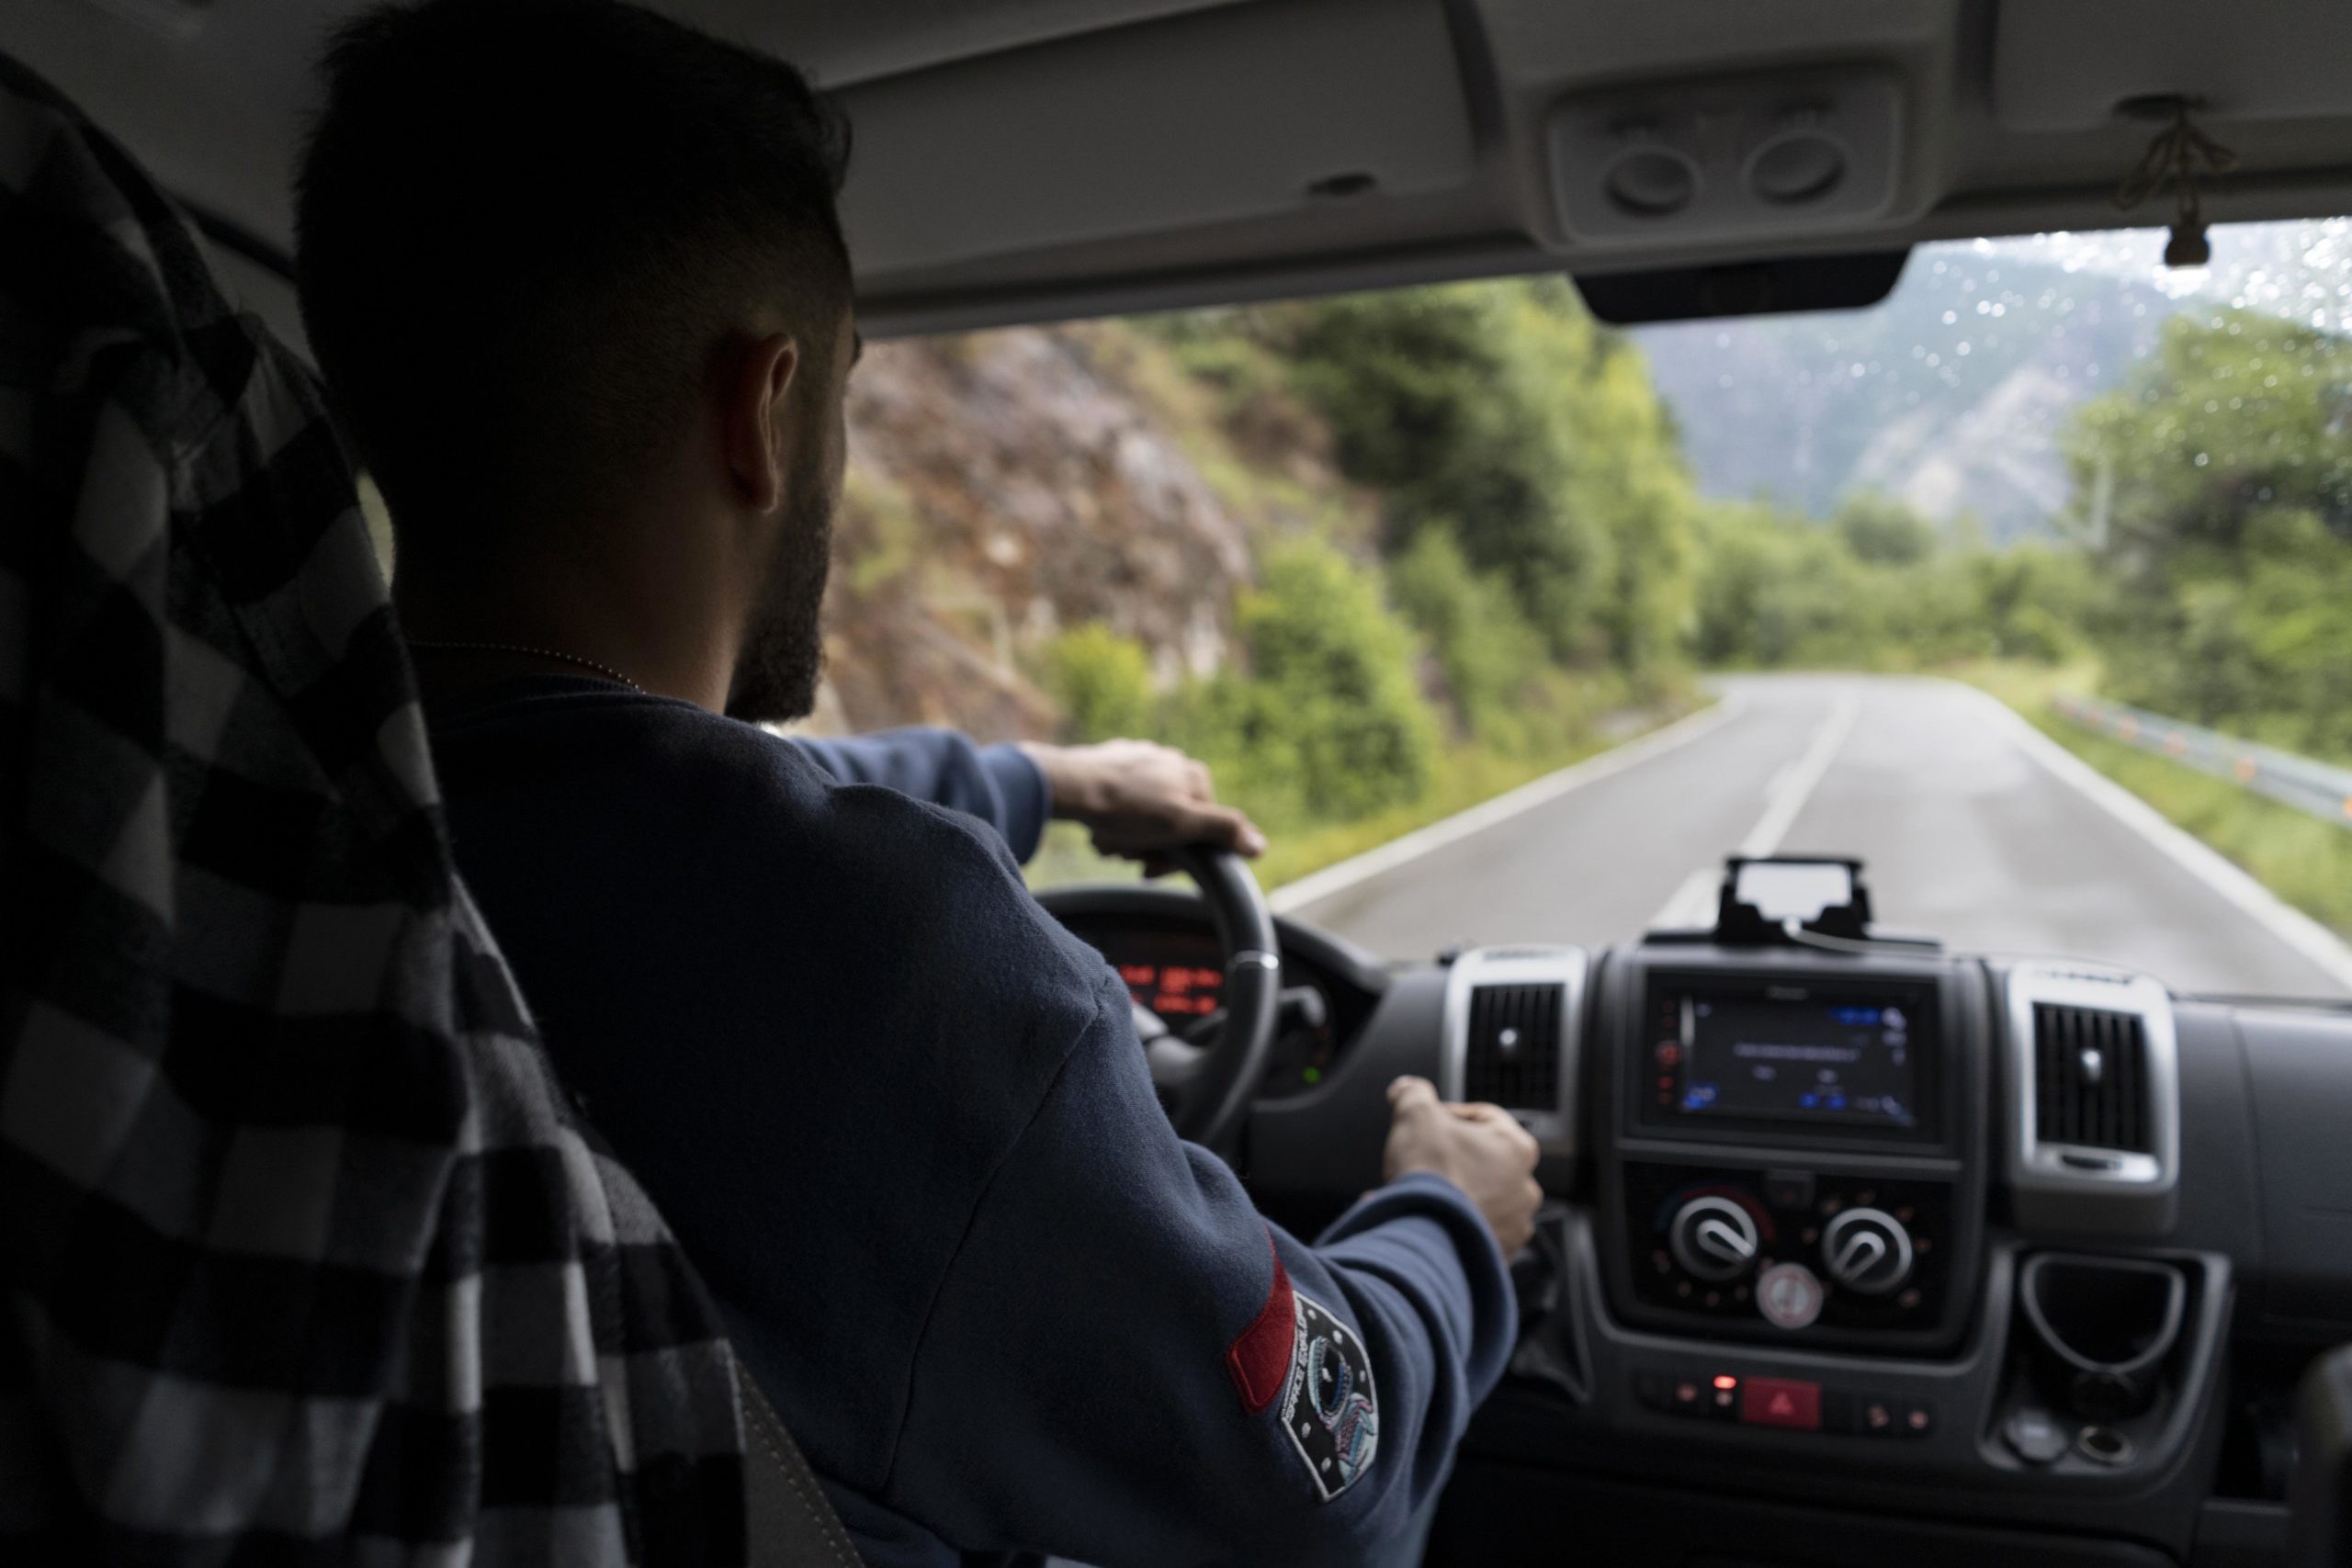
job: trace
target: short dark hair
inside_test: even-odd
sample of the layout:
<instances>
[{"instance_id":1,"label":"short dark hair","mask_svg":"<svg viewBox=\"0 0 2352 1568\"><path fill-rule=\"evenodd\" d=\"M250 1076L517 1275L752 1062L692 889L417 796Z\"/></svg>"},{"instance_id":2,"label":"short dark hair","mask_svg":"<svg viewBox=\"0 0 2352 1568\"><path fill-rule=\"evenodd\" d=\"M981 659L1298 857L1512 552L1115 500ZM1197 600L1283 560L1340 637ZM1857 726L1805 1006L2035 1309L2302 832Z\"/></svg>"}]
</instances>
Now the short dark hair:
<instances>
[{"instance_id":1,"label":"short dark hair","mask_svg":"<svg viewBox=\"0 0 2352 1568\"><path fill-rule=\"evenodd\" d=\"M336 31L324 58L324 104L308 140L297 186L298 276L304 324L332 392L408 544L450 519L476 529L527 511L549 515L613 494L689 419L717 333L755 301L775 304L802 343L807 368L821 370L849 295L849 265L834 206L849 153L847 123L792 66L616 0L427 0L370 10Z\"/></svg>"}]
</instances>

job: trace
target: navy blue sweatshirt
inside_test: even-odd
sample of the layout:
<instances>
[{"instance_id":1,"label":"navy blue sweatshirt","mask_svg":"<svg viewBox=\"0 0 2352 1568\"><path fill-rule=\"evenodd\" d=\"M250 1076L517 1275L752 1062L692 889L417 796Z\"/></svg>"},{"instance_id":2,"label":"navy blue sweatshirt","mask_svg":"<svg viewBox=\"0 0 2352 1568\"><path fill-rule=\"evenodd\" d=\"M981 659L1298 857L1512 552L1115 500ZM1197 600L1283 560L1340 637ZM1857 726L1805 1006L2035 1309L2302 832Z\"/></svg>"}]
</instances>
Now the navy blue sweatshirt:
<instances>
[{"instance_id":1,"label":"navy blue sweatshirt","mask_svg":"<svg viewBox=\"0 0 2352 1568\"><path fill-rule=\"evenodd\" d=\"M1439 1483L1470 1412L1499 1376L1516 1331L1504 1261L1474 1206L1442 1178L1419 1174L1369 1194L1311 1247L1263 1221L1227 1167L1174 1135L1154 1097L1122 982L1026 894L1006 840L1032 848L1049 803L1027 759L929 730L849 743L801 742L588 677L542 676L473 690L428 710L458 862L588 1117L647 1186L717 1296L742 1359L802 1445L871 1563L948 1562L960 1552L1041 1550L1104 1564L1305 1561L1393 1534Z\"/></svg>"}]
</instances>

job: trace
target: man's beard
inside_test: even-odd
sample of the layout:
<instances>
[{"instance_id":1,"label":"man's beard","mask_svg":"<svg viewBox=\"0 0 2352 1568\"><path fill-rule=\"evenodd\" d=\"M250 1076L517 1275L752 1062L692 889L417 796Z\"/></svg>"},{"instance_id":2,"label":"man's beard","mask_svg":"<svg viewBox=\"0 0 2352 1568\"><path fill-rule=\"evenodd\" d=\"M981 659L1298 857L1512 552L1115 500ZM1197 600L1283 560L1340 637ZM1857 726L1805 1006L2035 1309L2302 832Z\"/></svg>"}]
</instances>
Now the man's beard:
<instances>
[{"instance_id":1,"label":"man's beard","mask_svg":"<svg viewBox=\"0 0 2352 1568\"><path fill-rule=\"evenodd\" d=\"M820 487L812 486L790 504L769 577L755 605L725 704L727 716L752 723L783 723L805 716L813 707L823 666L821 610L830 561L831 509Z\"/></svg>"}]
</instances>

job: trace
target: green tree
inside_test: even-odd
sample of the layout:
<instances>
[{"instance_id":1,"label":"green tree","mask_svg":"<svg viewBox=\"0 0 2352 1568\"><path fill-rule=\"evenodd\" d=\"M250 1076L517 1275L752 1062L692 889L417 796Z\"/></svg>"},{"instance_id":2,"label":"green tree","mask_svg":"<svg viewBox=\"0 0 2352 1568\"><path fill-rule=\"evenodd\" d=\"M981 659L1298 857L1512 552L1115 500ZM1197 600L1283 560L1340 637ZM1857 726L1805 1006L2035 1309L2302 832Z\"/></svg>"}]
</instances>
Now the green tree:
<instances>
[{"instance_id":1,"label":"green tree","mask_svg":"<svg viewBox=\"0 0 2352 1568\"><path fill-rule=\"evenodd\" d=\"M2073 522L2092 550L2109 595L2095 623L2111 691L2123 699L2207 724L2325 755L2352 755L2352 659L2342 606L2352 602L2352 345L2337 336L2246 310L2226 310L2209 320L2168 322L2161 348L2121 389L2083 409L2069 435L2078 500Z\"/></svg>"},{"instance_id":2,"label":"green tree","mask_svg":"<svg viewBox=\"0 0 2352 1568\"><path fill-rule=\"evenodd\" d=\"M1154 705L1149 655L1142 646L1099 621L1087 623L1061 633L1046 649L1044 683L1061 716L1066 731L1075 739L1096 740L1148 734L1150 729Z\"/></svg>"},{"instance_id":3,"label":"green tree","mask_svg":"<svg viewBox=\"0 0 2352 1568\"><path fill-rule=\"evenodd\" d=\"M1258 750L1283 758L1302 805L1317 818L1345 820L1419 797L1430 784L1437 744L1436 720L1416 684L1412 632L1383 600L1378 575L1321 541L1303 538L1281 543L1265 553L1261 586L1242 597L1236 617L1251 667L1248 692L1213 691L1206 705L1230 734L1236 730Z\"/></svg>"},{"instance_id":4,"label":"green tree","mask_svg":"<svg viewBox=\"0 0 2352 1568\"><path fill-rule=\"evenodd\" d=\"M1916 565L1934 556L1940 539L1934 525L1901 502L1875 491L1860 491L1846 497L1830 521L1850 552L1861 561L1891 565Z\"/></svg>"},{"instance_id":5,"label":"green tree","mask_svg":"<svg viewBox=\"0 0 2352 1568\"><path fill-rule=\"evenodd\" d=\"M2061 661L2078 652L2099 604L2096 581L2086 553L2072 546L2024 541L1999 552L1977 551L1968 560L1996 655L2048 662Z\"/></svg>"},{"instance_id":6,"label":"green tree","mask_svg":"<svg viewBox=\"0 0 2352 1568\"><path fill-rule=\"evenodd\" d=\"M1391 292L1302 306L1267 319L1292 360L1298 389L1331 424L1337 455L1348 477L1382 493L1389 550L1402 554L1429 528L1449 529L1473 567L1505 580L1553 657L1566 662L1648 664L1671 658L1687 612L1691 492L1674 433L1635 349L1595 322L1562 279Z\"/></svg>"},{"instance_id":7,"label":"green tree","mask_svg":"<svg viewBox=\"0 0 2352 1568\"><path fill-rule=\"evenodd\" d=\"M1463 730L1510 751L1527 743L1521 700L1546 663L1543 640L1528 624L1506 581L1473 569L1449 529L1431 527L1388 568L1390 593L1399 610L1427 638Z\"/></svg>"},{"instance_id":8,"label":"green tree","mask_svg":"<svg viewBox=\"0 0 2352 1568\"><path fill-rule=\"evenodd\" d=\"M2073 653L2094 599L2087 565L2076 549L2029 544L1996 552L1979 543L1955 544L1898 502L1871 496L1847 504L1826 525L1759 504L1710 507L1702 514L1703 548L1693 648L1702 662L1718 665L1837 665L1868 668L1916 668L1995 654L2050 660Z\"/></svg>"},{"instance_id":9,"label":"green tree","mask_svg":"<svg viewBox=\"0 0 2352 1568\"><path fill-rule=\"evenodd\" d=\"M1871 607L1863 591L1862 568L1837 535L1804 518L1781 513L1766 503L1714 505L1702 513L1701 557L1705 568L1698 587L1695 649L1702 662L1716 668L1848 662L1868 658L1873 638L1857 624Z\"/></svg>"}]
</instances>

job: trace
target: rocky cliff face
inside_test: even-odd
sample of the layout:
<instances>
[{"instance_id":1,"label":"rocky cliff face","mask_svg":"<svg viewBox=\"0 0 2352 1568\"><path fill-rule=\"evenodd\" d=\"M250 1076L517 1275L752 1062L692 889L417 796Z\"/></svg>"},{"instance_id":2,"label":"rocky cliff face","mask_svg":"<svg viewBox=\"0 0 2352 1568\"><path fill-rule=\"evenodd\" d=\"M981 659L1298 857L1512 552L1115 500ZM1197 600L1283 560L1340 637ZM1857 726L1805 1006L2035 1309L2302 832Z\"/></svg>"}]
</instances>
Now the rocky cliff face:
<instances>
[{"instance_id":1,"label":"rocky cliff face","mask_svg":"<svg viewBox=\"0 0 2352 1568\"><path fill-rule=\"evenodd\" d=\"M1050 734L1054 713L1031 677L1037 651L1061 628L1096 619L1147 646L1164 682L1216 669L1227 657L1231 605L1251 570L1251 533L1282 521L1248 500L1250 462L1199 385L1178 371L1162 346L1120 323L1094 323L872 345L853 378L849 401L851 467L837 536L827 612L828 680L814 723L829 729L916 722L953 723L984 739ZM1338 488L1309 446L1306 458L1310 487Z\"/></svg>"}]
</instances>

